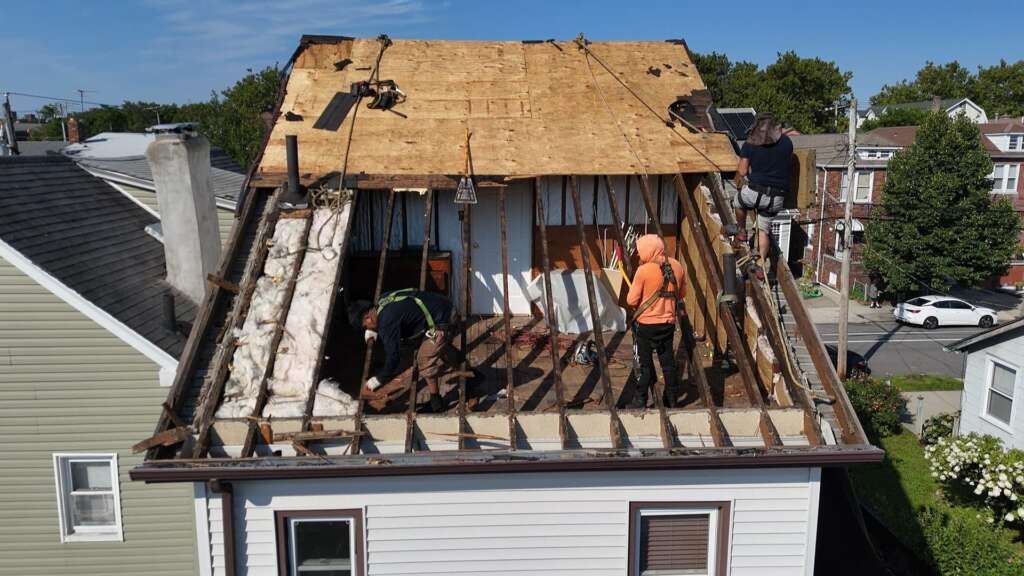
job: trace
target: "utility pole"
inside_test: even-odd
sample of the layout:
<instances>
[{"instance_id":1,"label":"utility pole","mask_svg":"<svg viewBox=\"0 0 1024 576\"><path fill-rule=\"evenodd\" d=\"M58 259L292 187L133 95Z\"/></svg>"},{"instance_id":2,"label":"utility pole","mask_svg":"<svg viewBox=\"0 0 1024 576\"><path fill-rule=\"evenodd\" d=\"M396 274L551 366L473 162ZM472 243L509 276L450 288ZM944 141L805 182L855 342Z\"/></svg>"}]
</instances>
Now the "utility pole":
<instances>
[{"instance_id":1,"label":"utility pole","mask_svg":"<svg viewBox=\"0 0 1024 576\"><path fill-rule=\"evenodd\" d=\"M87 92L92 92L95 90L80 89L76 89L80 96L80 111L83 112L85 111L84 104L84 94Z\"/></svg>"},{"instance_id":2,"label":"utility pole","mask_svg":"<svg viewBox=\"0 0 1024 576\"><path fill-rule=\"evenodd\" d=\"M841 264L839 328L837 362L837 371L840 378L845 382L847 369L849 298L850 262L852 249L852 210L855 191L856 137L857 103L856 98L851 98L848 111L848 149L846 197L843 224L843 258Z\"/></svg>"},{"instance_id":3,"label":"utility pole","mask_svg":"<svg viewBox=\"0 0 1024 576\"><path fill-rule=\"evenodd\" d=\"M5 93L3 108L3 116L6 144L9 151L8 153L12 155L20 155L15 128L15 120L10 103L10 93Z\"/></svg>"}]
</instances>

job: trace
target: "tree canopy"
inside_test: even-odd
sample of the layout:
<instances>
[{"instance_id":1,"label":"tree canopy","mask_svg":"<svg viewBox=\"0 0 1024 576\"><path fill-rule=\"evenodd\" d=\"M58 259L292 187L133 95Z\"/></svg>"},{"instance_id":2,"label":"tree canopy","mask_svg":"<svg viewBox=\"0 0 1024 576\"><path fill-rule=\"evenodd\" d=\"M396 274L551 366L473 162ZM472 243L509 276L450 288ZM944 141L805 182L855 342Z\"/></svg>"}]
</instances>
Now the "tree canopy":
<instances>
[{"instance_id":1,"label":"tree canopy","mask_svg":"<svg viewBox=\"0 0 1024 576\"><path fill-rule=\"evenodd\" d=\"M912 81L904 80L895 84L883 86L879 93L870 99L873 105L892 104L928 100L935 96L942 98L969 98L984 108L989 116L1024 116L1024 59L1011 63L1002 60L997 64L990 66L981 66L973 73L956 61L940 65L930 61L918 71Z\"/></svg>"},{"instance_id":2,"label":"tree canopy","mask_svg":"<svg viewBox=\"0 0 1024 576\"><path fill-rule=\"evenodd\" d=\"M928 117L929 113L927 110L912 108L889 108L878 117L864 121L859 130L866 132L879 127L906 126L918 126Z\"/></svg>"},{"instance_id":3,"label":"tree canopy","mask_svg":"<svg viewBox=\"0 0 1024 576\"><path fill-rule=\"evenodd\" d=\"M953 119L942 113L930 113L917 130L915 143L890 159L880 205L866 231L865 266L871 271L880 273L891 290L901 292L948 288L954 283L967 286L976 285L994 275L1004 274L1017 246L1020 220L1007 200L993 201L990 196L992 163L982 146L978 127L963 117Z\"/></svg>"},{"instance_id":4,"label":"tree canopy","mask_svg":"<svg viewBox=\"0 0 1024 576\"><path fill-rule=\"evenodd\" d=\"M231 87L219 93L212 93L210 99L204 102L181 105L139 101L126 101L119 106L102 106L74 114L84 138L103 132L141 132L158 123L196 122L202 133L208 137L212 145L222 148L243 167L247 167L256 159L266 128L260 114L273 108L280 81L279 71L275 66L258 71L248 70L247 74ZM59 139L62 135L60 115L55 105L46 105L40 111L44 125L32 133L33 139Z\"/></svg>"},{"instance_id":5,"label":"tree canopy","mask_svg":"<svg viewBox=\"0 0 1024 576\"><path fill-rule=\"evenodd\" d=\"M760 112L771 112L782 121L805 133L831 132L836 129L836 115L831 108L838 99L851 95L849 84L852 74L840 70L835 63L816 58L803 58L791 51L778 54L776 61L762 69L756 64L745 61L731 62L726 55L715 52L708 54L693 53L693 59L716 105L720 107L751 107Z\"/></svg>"}]
</instances>

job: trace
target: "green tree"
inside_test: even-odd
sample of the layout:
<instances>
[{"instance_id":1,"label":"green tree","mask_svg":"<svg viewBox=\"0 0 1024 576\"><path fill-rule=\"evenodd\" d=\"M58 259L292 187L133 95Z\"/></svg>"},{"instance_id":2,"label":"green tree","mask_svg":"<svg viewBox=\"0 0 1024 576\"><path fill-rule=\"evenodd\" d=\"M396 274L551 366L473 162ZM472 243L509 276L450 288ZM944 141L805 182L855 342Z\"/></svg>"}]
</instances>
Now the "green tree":
<instances>
[{"instance_id":1,"label":"green tree","mask_svg":"<svg viewBox=\"0 0 1024 576\"><path fill-rule=\"evenodd\" d=\"M763 69L753 63L744 61L732 62L723 54L713 52L706 55L694 53L694 61L716 104L721 107L751 107L760 112L771 112L784 122L805 133L829 132L835 129L835 115L829 109L835 101L850 94L849 81L852 77L851 73L841 71L834 63L815 58L802 58L793 51L778 54L777 60Z\"/></svg>"},{"instance_id":2,"label":"green tree","mask_svg":"<svg viewBox=\"0 0 1024 576\"><path fill-rule=\"evenodd\" d=\"M256 72L249 70L247 75L219 95L214 93L208 102L183 106L177 112L177 120L197 122L201 132L209 138L212 144L223 149L243 167L247 167L255 160L267 128L260 114L273 108L280 83L280 73L275 65Z\"/></svg>"},{"instance_id":3,"label":"green tree","mask_svg":"<svg viewBox=\"0 0 1024 576\"><path fill-rule=\"evenodd\" d=\"M928 100L933 97L948 98L956 98L969 97L973 88L974 78L971 72L962 66L957 60L941 65L928 61L925 66L918 70L913 82L902 81L894 85L884 85L878 94L870 98L873 105L901 103Z\"/></svg>"},{"instance_id":4,"label":"green tree","mask_svg":"<svg viewBox=\"0 0 1024 576\"><path fill-rule=\"evenodd\" d=\"M867 228L866 268L882 275L890 289L899 292L948 288L953 282L969 286L976 285L994 275L1003 274L1016 248L1020 223L1011 205L1004 200L994 201L990 198L992 164L981 144L978 128L964 117L953 119L942 113L931 113L919 128L913 145L895 155L888 165L888 172L881 199L880 209Z\"/></svg>"},{"instance_id":5,"label":"green tree","mask_svg":"<svg viewBox=\"0 0 1024 576\"><path fill-rule=\"evenodd\" d=\"M919 126L928 116L928 111L914 108L889 108L882 114L876 118L865 121L859 129L863 131L869 131L879 127L906 126Z\"/></svg>"},{"instance_id":6,"label":"green tree","mask_svg":"<svg viewBox=\"0 0 1024 576\"><path fill-rule=\"evenodd\" d=\"M973 87L971 98L985 109L990 118L998 115L1018 117L1024 116L1024 59L1008 65L1005 60L1001 60L999 64L988 67L979 67Z\"/></svg>"}]
</instances>

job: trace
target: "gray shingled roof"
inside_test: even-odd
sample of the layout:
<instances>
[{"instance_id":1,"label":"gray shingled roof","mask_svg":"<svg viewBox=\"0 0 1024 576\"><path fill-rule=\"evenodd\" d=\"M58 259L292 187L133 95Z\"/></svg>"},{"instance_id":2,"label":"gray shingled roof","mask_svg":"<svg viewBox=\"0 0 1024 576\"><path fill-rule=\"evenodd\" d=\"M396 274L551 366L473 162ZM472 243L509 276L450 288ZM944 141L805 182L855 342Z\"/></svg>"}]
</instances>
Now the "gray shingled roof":
<instances>
[{"instance_id":1,"label":"gray shingled roof","mask_svg":"<svg viewBox=\"0 0 1024 576\"><path fill-rule=\"evenodd\" d=\"M0 157L0 238L49 274L175 358L182 352L186 335L165 329L162 314L162 295L171 289L165 281L164 246L145 231L146 226L158 222L156 218L102 180L91 175L64 156ZM192 322L197 308L184 296L176 295L177 316L180 321Z\"/></svg>"},{"instance_id":2,"label":"gray shingled roof","mask_svg":"<svg viewBox=\"0 0 1024 576\"><path fill-rule=\"evenodd\" d=\"M25 156L41 156L49 154L57 154L67 143L60 141L18 141L18 146L20 155Z\"/></svg>"},{"instance_id":3,"label":"gray shingled roof","mask_svg":"<svg viewBox=\"0 0 1024 576\"><path fill-rule=\"evenodd\" d=\"M214 148L211 152L211 182L218 206L234 209L245 176L241 168L221 150ZM107 173L123 176L137 185L149 188L153 187L153 178L148 162L142 155L122 158L74 158L78 163L91 171Z\"/></svg>"}]
</instances>

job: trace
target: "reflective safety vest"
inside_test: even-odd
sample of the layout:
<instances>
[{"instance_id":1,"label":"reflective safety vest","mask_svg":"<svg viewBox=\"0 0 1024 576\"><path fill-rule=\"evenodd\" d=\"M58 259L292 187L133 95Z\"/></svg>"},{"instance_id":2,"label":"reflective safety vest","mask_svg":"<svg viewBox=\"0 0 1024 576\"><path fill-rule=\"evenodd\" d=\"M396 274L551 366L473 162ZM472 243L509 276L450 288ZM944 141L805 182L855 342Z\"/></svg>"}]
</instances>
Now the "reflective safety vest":
<instances>
[{"instance_id":1,"label":"reflective safety vest","mask_svg":"<svg viewBox=\"0 0 1024 576\"><path fill-rule=\"evenodd\" d=\"M435 327L435 323L428 309L422 300L412 295L417 290L413 288L408 288L389 292L377 303L376 311L379 315L386 306L393 303L411 299L416 303L424 315L428 328L428 333L434 331Z\"/></svg>"}]
</instances>

